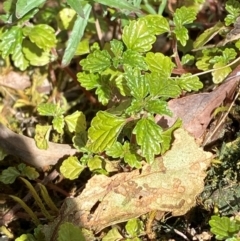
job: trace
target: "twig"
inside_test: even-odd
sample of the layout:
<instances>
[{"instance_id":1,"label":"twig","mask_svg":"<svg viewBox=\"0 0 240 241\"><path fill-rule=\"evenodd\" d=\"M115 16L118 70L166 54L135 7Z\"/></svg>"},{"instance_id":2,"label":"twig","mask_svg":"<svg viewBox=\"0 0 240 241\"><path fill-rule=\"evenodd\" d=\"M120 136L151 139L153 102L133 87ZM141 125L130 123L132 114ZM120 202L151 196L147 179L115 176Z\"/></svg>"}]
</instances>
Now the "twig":
<instances>
[{"instance_id":1,"label":"twig","mask_svg":"<svg viewBox=\"0 0 240 241\"><path fill-rule=\"evenodd\" d=\"M177 40L175 38L172 40L173 50L174 56L176 64L177 64L177 68L179 69L183 69L182 66L181 61L178 54L177 45Z\"/></svg>"},{"instance_id":2,"label":"twig","mask_svg":"<svg viewBox=\"0 0 240 241\"><path fill-rule=\"evenodd\" d=\"M213 72L217 70L220 70L230 66L236 63L240 60L240 57L236 58L235 60L228 64L222 67L217 68L208 70L203 72L198 73L190 76L186 76L185 78L191 78L195 76L198 76ZM225 79L228 80L229 80L229 78Z\"/></svg>"},{"instance_id":3,"label":"twig","mask_svg":"<svg viewBox=\"0 0 240 241\"><path fill-rule=\"evenodd\" d=\"M96 17L96 13L95 9L96 5L95 5L92 12L95 20L95 25L97 33L101 48L103 48L104 44L104 40L101 28L99 21L100 20Z\"/></svg>"},{"instance_id":4,"label":"twig","mask_svg":"<svg viewBox=\"0 0 240 241\"><path fill-rule=\"evenodd\" d=\"M176 229L173 229L174 232L183 238L188 241L190 241L185 234L184 234Z\"/></svg>"},{"instance_id":5,"label":"twig","mask_svg":"<svg viewBox=\"0 0 240 241\"><path fill-rule=\"evenodd\" d=\"M223 123L229 114L229 113L231 110L236 100L239 96L239 90L235 97L228 109L226 113L224 115L221 120L217 125L214 130L203 143L202 146L205 146L210 140L217 131L218 129Z\"/></svg>"}]
</instances>

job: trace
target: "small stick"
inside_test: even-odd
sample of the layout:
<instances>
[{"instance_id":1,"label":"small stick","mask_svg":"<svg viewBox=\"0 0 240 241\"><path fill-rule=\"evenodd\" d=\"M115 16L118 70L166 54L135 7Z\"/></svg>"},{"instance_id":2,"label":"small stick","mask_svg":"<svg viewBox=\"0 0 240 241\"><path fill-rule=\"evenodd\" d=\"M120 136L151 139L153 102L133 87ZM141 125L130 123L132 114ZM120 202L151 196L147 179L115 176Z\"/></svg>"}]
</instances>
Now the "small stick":
<instances>
[{"instance_id":1,"label":"small stick","mask_svg":"<svg viewBox=\"0 0 240 241\"><path fill-rule=\"evenodd\" d=\"M228 109L226 113L224 115L221 120L217 125L214 130L209 136L203 143L202 146L205 146L210 140L217 131L218 129L223 123L229 114L229 113L231 110L236 100L239 96L239 90L235 97Z\"/></svg>"},{"instance_id":2,"label":"small stick","mask_svg":"<svg viewBox=\"0 0 240 241\"><path fill-rule=\"evenodd\" d=\"M188 241L190 241L185 234L184 234L176 229L173 229L173 231L184 239Z\"/></svg>"}]
</instances>

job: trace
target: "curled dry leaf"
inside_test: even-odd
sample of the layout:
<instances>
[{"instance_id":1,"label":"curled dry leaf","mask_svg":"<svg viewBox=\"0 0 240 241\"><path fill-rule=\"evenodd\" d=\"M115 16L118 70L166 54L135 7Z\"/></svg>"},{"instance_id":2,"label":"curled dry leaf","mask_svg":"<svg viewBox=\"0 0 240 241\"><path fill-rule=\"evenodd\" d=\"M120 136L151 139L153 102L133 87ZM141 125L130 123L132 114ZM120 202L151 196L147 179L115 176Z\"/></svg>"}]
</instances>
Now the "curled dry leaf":
<instances>
[{"instance_id":1,"label":"curled dry leaf","mask_svg":"<svg viewBox=\"0 0 240 241\"><path fill-rule=\"evenodd\" d=\"M183 215L192 207L195 205L196 197L203 189L204 185L205 171L209 164L212 154L208 152L204 152L196 143L193 137L189 135L184 129L179 129L174 132L175 139L171 149L162 157L156 158L155 162L151 165L146 164L142 170L137 170L127 173L122 173L109 177L102 175L94 175L88 182L82 193L77 198L70 198L66 200L61 209L59 216L52 225L45 226L44 231L45 234L56 233L59 226L63 221L71 221L78 226L94 230L97 233L107 226L126 221L132 218L138 217L153 210L157 210L163 212L172 212L173 216ZM51 236L47 236L48 240L56 240Z\"/></svg>"}]
</instances>

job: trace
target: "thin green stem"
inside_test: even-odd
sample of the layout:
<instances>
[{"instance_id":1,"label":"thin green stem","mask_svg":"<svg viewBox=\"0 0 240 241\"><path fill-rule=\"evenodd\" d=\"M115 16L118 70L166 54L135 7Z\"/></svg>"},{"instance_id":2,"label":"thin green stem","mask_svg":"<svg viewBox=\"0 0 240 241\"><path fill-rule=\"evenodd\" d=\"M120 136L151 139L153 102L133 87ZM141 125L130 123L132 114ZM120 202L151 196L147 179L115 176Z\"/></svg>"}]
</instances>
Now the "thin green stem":
<instances>
[{"instance_id":1,"label":"thin green stem","mask_svg":"<svg viewBox=\"0 0 240 241\"><path fill-rule=\"evenodd\" d=\"M159 7L158 12L159 15L163 15L162 14L167 4L167 0L162 0L162 1Z\"/></svg>"},{"instance_id":2,"label":"thin green stem","mask_svg":"<svg viewBox=\"0 0 240 241\"><path fill-rule=\"evenodd\" d=\"M232 65L236 63L240 60L240 57L239 57L230 63L222 67L212 69L202 72L189 76L184 77L187 78L191 78L195 76L200 76L205 74L210 73L214 71L223 69Z\"/></svg>"}]
</instances>

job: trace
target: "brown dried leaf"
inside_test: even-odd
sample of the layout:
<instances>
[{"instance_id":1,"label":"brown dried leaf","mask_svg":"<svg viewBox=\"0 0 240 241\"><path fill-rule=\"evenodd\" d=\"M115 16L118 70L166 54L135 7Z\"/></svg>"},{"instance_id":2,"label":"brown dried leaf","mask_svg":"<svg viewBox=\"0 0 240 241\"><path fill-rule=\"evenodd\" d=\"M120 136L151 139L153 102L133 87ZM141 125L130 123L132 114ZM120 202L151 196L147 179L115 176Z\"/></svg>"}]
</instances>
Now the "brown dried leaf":
<instances>
[{"instance_id":1,"label":"brown dried leaf","mask_svg":"<svg viewBox=\"0 0 240 241\"><path fill-rule=\"evenodd\" d=\"M232 73L229 77L229 81L227 81L218 87L210 93L203 93L191 95L177 99L170 100L168 103L169 108L173 113L172 117L167 116L163 116L157 115L155 119L156 122L163 127L169 127L173 125L177 118L181 118L183 122L183 127L189 132L196 138L198 138L202 136L210 122L215 108L219 107L227 98L231 99L236 88L239 80L239 66Z\"/></svg>"},{"instance_id":2,"label":"brown dried leaf","mask_svg":"<svg viewBox=\"0 0 240 241\"><path fill-rule=\"evenodd\" d=\"M78 197L71 199L67 199L62 208L60 217L55 222L52 226L45 227L45 234L58 227L60 223L67 220L71 221L75 224L98 232L108 226L118 223L123 222L154 210L165 212L172 212L172 216L184 215L195 203L196 196L203 190L204 185L205 171L209 164L212 154L208 152L204 152L196 143L193 137L189 135L184 129L179 129L174 132L175 139L171 149L161 158L157 158L152 165L145 165L142 171L137 170L127 173L122 173L109 177L102 175L96 175L90 179L82 193Z\"/></svg>"},{"instance_id":3,"label":"brown dried leaf","mask_svg":"<svg viewBox=\"0 0 240 241\"><path fill-rule=\"evenodd\" d=\"M17 90L23 90L31 86L31 84L29 76L25 75L26 74L21 74L17 72L11 71L6 74L0 75L0 85Z\"/></svg>"}]
</instances>

